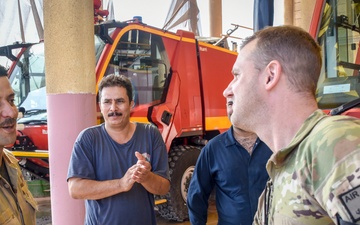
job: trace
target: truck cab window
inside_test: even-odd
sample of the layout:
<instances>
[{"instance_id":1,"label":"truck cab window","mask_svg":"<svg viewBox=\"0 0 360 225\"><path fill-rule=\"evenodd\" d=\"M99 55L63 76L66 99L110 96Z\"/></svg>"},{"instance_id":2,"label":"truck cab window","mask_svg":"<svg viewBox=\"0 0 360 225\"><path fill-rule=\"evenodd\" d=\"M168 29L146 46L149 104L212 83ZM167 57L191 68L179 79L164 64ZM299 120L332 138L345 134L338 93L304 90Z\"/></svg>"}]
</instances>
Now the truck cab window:
<instances>
[{"instance_id":1,"label":"truck cab window","mask_svg":"<svg viewBox=\"0 0 360 225\"><path fill-rule=\"evenodd\" d=\"M160 102L161 100L164 89L165 81L169 72L168 59L161 37L157 35L139 30L130 30L123 35L118 42L106 71L106 75L114 73L114 74L125 75L132 81L133 87L135 107L139 105L148 104L152 105Z\"/></svg>"},{"instance_id":2,"label":"truck cab window","mask_svg":"<svg viewBox=\"0 0 360 225\"><path fill-rule=\"evenodd\" d=\"M360 12L360 2L352 0L328 0L324 7L322 22L319 33L318 40L323 50L323 68L319 81L317 93L318 103L320 108L334 108L358 98L360 93L360 78L359 74L360 68L360 54L359 50L360 36L359 18Z\"/></svg>"}]
</instances>

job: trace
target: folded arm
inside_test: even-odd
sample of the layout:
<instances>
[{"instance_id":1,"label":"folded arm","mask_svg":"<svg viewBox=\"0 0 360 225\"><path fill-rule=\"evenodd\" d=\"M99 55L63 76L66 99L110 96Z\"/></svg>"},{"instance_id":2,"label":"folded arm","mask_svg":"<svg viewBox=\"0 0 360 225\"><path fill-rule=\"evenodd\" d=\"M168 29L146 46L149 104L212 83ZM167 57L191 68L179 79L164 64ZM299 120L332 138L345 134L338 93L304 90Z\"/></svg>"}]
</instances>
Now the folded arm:
<instances>
[{"instance_id":1,"label":"folded arm","mask_svg":"<svg viewBox=\"0 0 360 225\"><path fill-rule=\"evenodd\" d=\"M99 181L80 178L74 177L69 178L68 182L68 186L69 192L71 197L75 199L86 199L95 200L105 198L123 192L129 191L132 187L135 181L131 178L136 169L135 165L128 169L127 173L120 179L116 179L103 181Z\"/></svg>"}]
</instances>

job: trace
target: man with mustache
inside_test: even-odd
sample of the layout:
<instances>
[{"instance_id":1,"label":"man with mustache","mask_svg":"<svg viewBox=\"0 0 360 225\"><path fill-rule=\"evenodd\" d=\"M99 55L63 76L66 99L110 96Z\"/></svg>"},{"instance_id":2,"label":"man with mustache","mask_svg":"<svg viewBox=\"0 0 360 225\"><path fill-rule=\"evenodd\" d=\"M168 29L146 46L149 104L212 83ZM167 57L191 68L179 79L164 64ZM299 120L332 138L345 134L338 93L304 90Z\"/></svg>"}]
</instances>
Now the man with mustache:
<instances>
[{"instance_id":1,"label":"man with mustache","mask_svg":"<svg viewBox=\"0 0 360 225\"><path fill-rule=\"evenodd\" d=\"M169 190L170 185L169 178L167 150L160 133L154 125L130 122L130 110L134 103L132 97L132 86L130 80L124 76L111 74L103 78L99 85L99 106L105 122L99 125L85 129L79 135L74 145L68 172L68 186L71 197L78 199L85 199L86 212L84 225L95 224L115 224L130 225L139 224L156 225L156 220L154 209L154 195L165 195Z\"/></svg>"},{"instance_id":2,"label":"man with mustache","mask_svg":"<svg viewBox=\"0 0 360 225\"><path fill-rule=\"evenodd\" d=\"M4 146L15 143L16 137L16 121L18 114L17 106L14 103L14 92L11 87L7 75L7 70L2 66L0 66L0 116L1 114L0 123L0 224L32 225L36 225L36 213L37 205L31 193L28 188L27 184L22 175L22 172L18 164L18 161Z\"/></svg>"},{"instance_id":3,"label":"man with mustache","mask_svg":"<svg viewBox=\"0 0 360 225\"><path fill-rule=\"evenodd\" d=\"M225 225L251 225L256 211L259 197L263 190L268 179L268 175L265 168L266 163L272 153L270 149L258 138L256 134L242 130L236 127L232 126L228 131L215 137L202 149L196 165L188 191L187 200L191 225L205 225L207 221L208 200L213 190L215 190L216 204L218 215L218 224ZM232 107L233 103L232 96L227 97L227 113L230 120L233 113Z\"/></svg>"}]
</instances>

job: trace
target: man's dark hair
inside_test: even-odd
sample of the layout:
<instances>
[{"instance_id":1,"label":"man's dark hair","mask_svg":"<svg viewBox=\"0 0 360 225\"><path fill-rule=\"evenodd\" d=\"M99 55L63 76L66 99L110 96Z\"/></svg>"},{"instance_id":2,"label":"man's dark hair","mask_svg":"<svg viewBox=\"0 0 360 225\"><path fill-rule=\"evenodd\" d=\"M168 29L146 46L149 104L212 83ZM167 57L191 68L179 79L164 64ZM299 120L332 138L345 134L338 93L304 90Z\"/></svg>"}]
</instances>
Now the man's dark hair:
<instances>
[{"instance_id":1,"label":"man's dark hair","mask_svg":"<svg viewBox=\"0 0 360 225\"><path fill-rule=\"evenodd\" d=\"M8 72L6 68L4 66L0 65L0 77L4 76L8 76Z\"/></svg>"},{"instance_id":2,"label":"man's dark hair","mask_svg":"<svg viewBox=\"0 0 360 225\"><path fill-rule=\"evenodd\" d=\"M108 87L123 87L125 88L130 102L133 100L132 97L132 86L131 82L126 76L122 75L120 75L110 74L102 79L100 83L98 88L99 90L99 103L101 100L101 95L103 88Z\"/></svg>"}]
</instances>

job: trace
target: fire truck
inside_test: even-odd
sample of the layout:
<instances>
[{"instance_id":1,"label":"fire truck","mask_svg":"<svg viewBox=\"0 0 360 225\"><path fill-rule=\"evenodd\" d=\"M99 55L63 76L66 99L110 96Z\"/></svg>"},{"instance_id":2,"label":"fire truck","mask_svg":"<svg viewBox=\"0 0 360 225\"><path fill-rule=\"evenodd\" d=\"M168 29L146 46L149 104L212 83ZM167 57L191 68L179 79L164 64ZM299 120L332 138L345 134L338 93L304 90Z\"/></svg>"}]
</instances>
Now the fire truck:
<instances>
[{"instance_id":1,"label":"fire truck","mask_svg":"<svg viewBox=\"0 0 360 225\"><path fill-rule=\"evenodd\" d=\"M231 69L238 53L229 49L226 39L201 38L188 31L179 30L175 33L150 26L142 22L140 17L123 22L111 21L102 22L95 25L96 83L109 74L121 74L127 76L133 84L135 106L131 113L131 120L154 124L161 133L168 150L171 185L169 193L165 196L156 196L156 206L163 217L169 220L182 221L188 218L186 202L187 190L197 158L202 148L210 139L228 129L230 124L226 114L225 100L221 94L232 78ZM360 102L359 96L360 90L360 59L359 42L360 24L359 20L360 8L358 0L316 0L309 31L322 47L323 66L317 89L317 98L319 107L331 115L346 114L360 118L360 109L356 107ZM9 70L9 78L16 95L16 103L24 116L17 121L21 128L17 139L13 146L9 146L20 160L19 165L41 179L49 180L49 166L47 158L48 143L47 138L47 120L44 51L44 42L38 43L16 44L0 48L0 55L5 55L14 62ZM13 49L22 49L18 55L12 54ZM99 112L98 122L103 122Z\"/></svg>"},{"instance_id":2,"label":"fire truck","mask_svg":"<svg viewBox=\"0 0 360 225\"><path fill-rule=\"evenodd\" d=\"M156 126L160 131L168 151L171 186L169 193L165 196L156 196L158 212L165 218L171 220L182 221L188 218L186 202L187 190L195 164L201 149L211 138L229 128L230 123L227 117L225 104L226 100L221 94L232 78L231 69L237 55L234 51L229 50L225 40L214 45L220 38L214 39L195 37L194 33L182 30L174 33L156 28L142 23L141 18L137 17L131 20L123 22L111 21L95 24L96 81L98 82L105 76L112 74L122 74L129 78L133 86L133 97L135 104L131 111L131 121L150 123ZM16 44L6 47L9 58L14 60L13 67L9 69L9 78L16 95L15 101L23 115L18 121L18 125L22 126L15 144L12 147L13 152L20 159L19 164L25 169L42 179L49 179L49 164L45 155L48 149L47 128L46 88L45 84L46 74L44 70L44 42L32 44ZM11 54L12 50L21 46L21 52L16 56ZM99 112L99 123L103 122Z\"/></svg>"}]
</instances>

